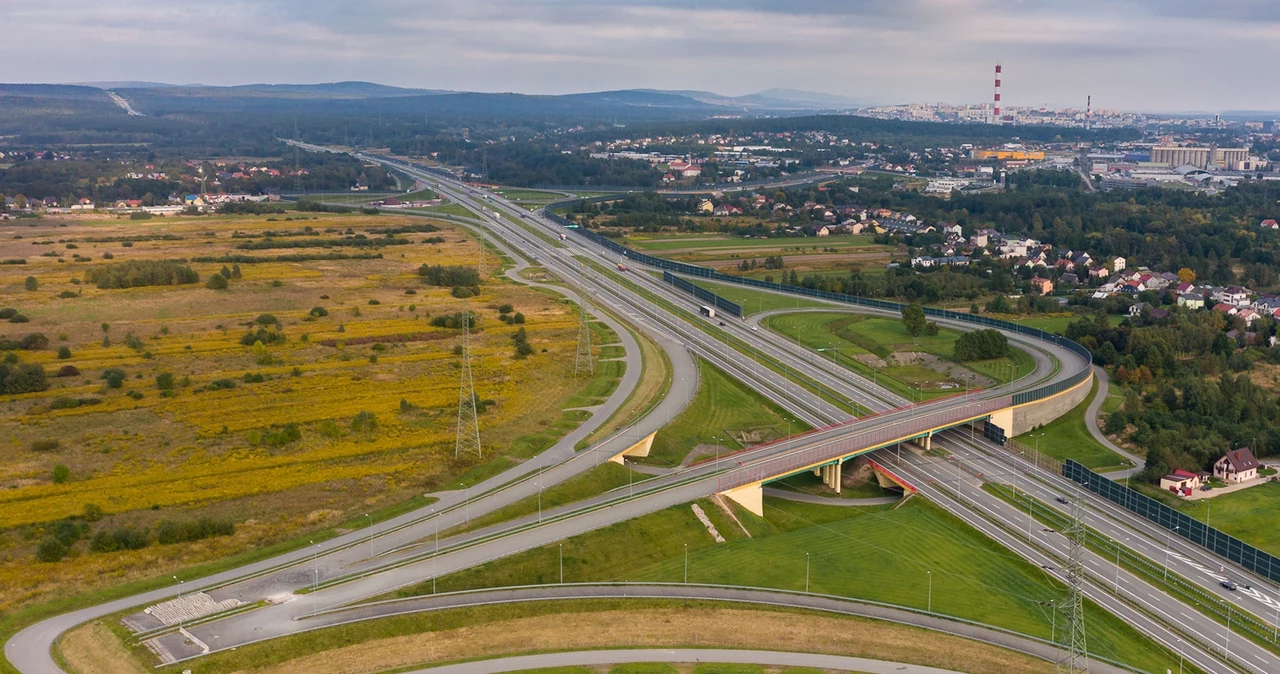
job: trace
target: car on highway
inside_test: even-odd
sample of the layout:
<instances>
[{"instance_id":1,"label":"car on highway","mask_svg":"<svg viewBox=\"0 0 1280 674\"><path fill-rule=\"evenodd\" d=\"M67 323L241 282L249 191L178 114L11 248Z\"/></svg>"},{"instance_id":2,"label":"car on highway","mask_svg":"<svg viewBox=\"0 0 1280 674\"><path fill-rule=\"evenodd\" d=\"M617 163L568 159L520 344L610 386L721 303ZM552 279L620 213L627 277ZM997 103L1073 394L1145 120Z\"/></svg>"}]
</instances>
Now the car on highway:
<instances>
[{"instance_id":1,"label":"car on highway","mask_svg":"<svg viewBox=\"0 0 1280 674\"><path fill-rule=\"evenodd\" d=\"M1068 504L1070 503L1068 499L1064 497L1058 496L1060 497L1056 497L1056 501L1061 504Z\"/></svg>"},{"instance_id":2,"label":"car on highway","mask_svg":"<svg viewBox=\"0 0 1280 674\"><path fill-rule=\"evenodd\" d=\"M1220 582L1220 586L1228 590L1233 591L1237 590L1237 585L1232 581L1228 580L1224 580Z\"/></svg>"}]
</instances>

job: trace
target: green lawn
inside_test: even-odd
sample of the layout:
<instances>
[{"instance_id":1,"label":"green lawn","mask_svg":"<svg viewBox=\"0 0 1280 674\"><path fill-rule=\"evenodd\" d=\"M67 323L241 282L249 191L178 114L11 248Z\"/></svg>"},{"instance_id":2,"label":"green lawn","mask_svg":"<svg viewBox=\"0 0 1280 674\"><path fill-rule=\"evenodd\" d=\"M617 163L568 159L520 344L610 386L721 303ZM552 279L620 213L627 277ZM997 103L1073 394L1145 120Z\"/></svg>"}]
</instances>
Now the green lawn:
<instances>
[{"instance_id":1,"label":"green lawn","mask_svg":"<svg viewBox=\"0 0 1280 674\"><path fill-rule=\"evenodd\" d=\"M806 471L772 482L769 486L798 492L831 497L835 496L832 490L824 485L820 476L816 476L810 471ZM842 484L840 498L857 499L873 498L896 494L882 488L874 478L859 481L855 481L846 476Z\"/></svg>"},{"instance_id":2,"label":"green lawn","mask_svg":"<svg viewBox=\"0 0 1280 674\"><path fill-rule=\"evenodd\" d=\"M519 200L542 201L548 202L562 200L568 198L565 193L559 192L526 189L520 188L502 188L493 190L494 194L499 194L509 200Z\"/></svg>"},{"instance_id":3,"label":"green lawn","mask_svg":"<svg viewBox=\"0 0 1280 674\"><path fill-rule=\"evenodd\" d=\"M826 307L830 307L830 304L796 296L788 296L732 284L720 283L698 279L690 279L694 284L742 306L744 315L748 315L780 309Z\"/></svg>"},{"instance_id":4,"label":"green lawn","mask_svg":"<svg viewBox=\"0 0 1280 674\"><path fill-rule=\"evenodd\" d=\"M1091 395L1066 414L1044 426L1016 437L1016 440L1029 447L1038 447L1040 452L1060 460L1071 458L1091 469L1103 472L1109 470L1129 467L1128 461L1098 442L1089 431L1085 419L1085 413L1090 402L1097 393L1097 380L1093 381Z\"/></svg>"},{"instance_id":5,"label":"green lawn","mask_svg":"<svg viewBox=\"0 0 1280 674\"><path fill-rule=\"evenodd\" d=\"M602 493L614 488L640 482L652 476L638 473L617 463L606 462L579 475L544 489L540 497L541 509L545 511L558 506L582 500ZM461 526L454 531L472 530L539 512L539 497L535 496L514 503L472 520L469 526Z\"/></svg>"},{"instance_id":6,"label":"green lawn","mask_svg":"<svg viewBox=\"0 0 1280 674\"><path fill-rule=\"evenodd\" d=\"M1219 495L1212 498L1193 501L1178 500L1177 507L1191 516L1243 541L1253 545L1271 554L1280 556L1280 528L1275 527L1276 513L1280 511L1280 483L1269 482L1243 490Z\"/></svg>"},{"instance_id":7,"label":"green lawn","mask_svg":"<svg viewBox=\"0 0 1280 674\"><path fill-rule=\"evenodd\" d=\"M1074 314L1053 314L1051 315L1040 315L1027 317L1001 316L1006 320L1023 325L1036 328L1057 334L1064 334L1069 323L1081 317ZM1108 320L1112 326L1118 325L1125 317L1117 314L1110 314Z\"/></svg>"},{"instance_id":8,"label":"green lawn","mask_svg":"<svg viewBox=\"0 0 1280 674\"><path fill-rule=\"evenodd\" d=\"M954 394L963 388L964 383L949 379L941 373L919 364L893 365L875 368L856 359L859 354L873 354L880 358L887 358L895 352L914 351L932 354L942 360L950 361L955 342L961 333L944 328L935 336L922 335L913 338L898 319L834 312L800 312L770 316L763 322L766 326L809 348L824 349L823 353L843 366L868 377L904 397L925 400ZM1034 371L1035 362L1028 354L1014 348L1007 358L962 363L964 367L1003 383L1009 381L1011 371L1016 379ZM941 388L948 383L959 388Z\"/></svg>"},{"instance_id":9,"label":"green lawn","mask_svg":"<svg viewBox=\"0 0 1280 674\"><path fill-rule=\"evenodd\" d=\"M873 235L846 235L825 237L752 239L710 235L696 235L698 236L636 237L629 237L625 240L637 249L648 251L663 251L693 249L752 248L775 250L785 254L803 251L820 252L822 248L844 248L854 246L875 246ZM813 251L815 247L820 250Z\"/></svg>"},{"instance_id":10,"label":"green lawn","mask_svg":"<svg viewBox=\"0 0 1280 674\"><path fill-rule=\"evenodd\" d=\"M717 444L733 450L772 439L809 430L808 426L798 421L788 424L788 419L794 419L782 409L702 359L698 359L700 380L698 394L683 412L659 431L653 444L647 463L670 466L678 465L697 444ZM746 434L757 434L754 442L743 443Z\"/></svg>"},{"instance_id":11,"label":"green lawn","mask_svg":"<svg viewBox=\"0 0 1280 674\"><path fill-rule=\"evenodd\" d=\"M457 203L450 202L437 206L430 206L421 208L416 210L432 213L460 216L461 217L475 217L474 213Z\"/></svg>"},{"instance_id":12,"label":"green lawn","mask_svg":"<svg viewBox=\"0 0 1280 674\"><path fill-rule=\"evenodd\" d=\"M927 501L916 498L899 507L837 508L765 498L765 519L734 509L753 536L749 538L708 501L699 502L728 543L716 544L685 504L440 578L437 591L558 582L562 551L565 582L618 581L682 582L687 562L689 583L717 583L804 590L807 565L810 591L904 605L991 624L1043 638L1050 637L1052 613L1040 602L1061 601L1066 592L1040 569L1018 559L1003 548ZM1153 672L1172 666L1170 657L1126 624L1090 603L1086 607L1091 652ZM430 592L430 582L398 592L403 597Z\"/></svg>"}]
</instances>

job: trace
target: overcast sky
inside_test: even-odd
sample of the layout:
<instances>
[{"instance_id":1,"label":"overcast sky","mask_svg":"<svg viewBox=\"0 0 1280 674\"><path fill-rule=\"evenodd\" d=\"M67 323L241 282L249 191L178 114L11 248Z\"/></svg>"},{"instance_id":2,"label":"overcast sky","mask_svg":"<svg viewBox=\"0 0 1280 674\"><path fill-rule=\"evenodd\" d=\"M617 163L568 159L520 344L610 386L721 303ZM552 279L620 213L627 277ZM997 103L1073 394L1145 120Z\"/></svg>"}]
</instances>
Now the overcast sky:
<instances>
[{"instance_id":1,"label":"overcast sky","mask_svg":"<svg viewBox=\"0 0 1280 674\"><path fill-rule=\"evenodd\" d=\"M1005 105L1081 106L1092 93L1095 107L1142 110L1280 109L1280 91L1273 72L1280 61L1280 0L439 0L0 0L0 82L70 82L136 80L205 84L294 83L364 80L408 87L534 93L560 93L625 88L702 89L735 96L777 86L825 92L881 103L922 101L989 102L994 62L1003 62Z\"/></svg>"}]
</instances>

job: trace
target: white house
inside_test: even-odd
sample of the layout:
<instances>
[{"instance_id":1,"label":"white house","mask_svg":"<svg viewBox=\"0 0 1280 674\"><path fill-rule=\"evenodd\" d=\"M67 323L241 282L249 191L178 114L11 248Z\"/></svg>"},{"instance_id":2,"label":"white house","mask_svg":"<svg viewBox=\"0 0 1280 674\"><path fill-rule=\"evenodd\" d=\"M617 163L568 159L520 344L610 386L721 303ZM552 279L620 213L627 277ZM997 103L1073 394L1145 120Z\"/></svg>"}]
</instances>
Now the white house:
<instances>
[{"instance_id":1,"label":"white house","mask_svg":"<svg viewBox=\"0 0 1280 674\"><path fill-rule=\"evenodd\" d=\"M1259 464L1249 448L1239 448L1228 452L1222 457L1216 461L1213 467L1213 475L1226 482L1233 483L1242 483L1256 478Z\"/></svg>"}]
</instances>

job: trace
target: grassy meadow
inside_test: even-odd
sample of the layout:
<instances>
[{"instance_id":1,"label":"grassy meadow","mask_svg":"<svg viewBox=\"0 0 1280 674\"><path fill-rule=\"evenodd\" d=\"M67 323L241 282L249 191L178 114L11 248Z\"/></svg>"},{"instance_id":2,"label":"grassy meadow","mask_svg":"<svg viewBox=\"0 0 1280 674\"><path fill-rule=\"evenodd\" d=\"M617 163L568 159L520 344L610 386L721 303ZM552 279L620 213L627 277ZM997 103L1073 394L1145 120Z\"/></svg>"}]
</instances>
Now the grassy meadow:
<instances>
[{"instance_id":1,"label":"grassy meadow","mask_svg":"<svg viewBox=\"0 0 1280 674\"><path fill-rule=\"evenodd\" d=\"M384 215L170 217L139 221L105 216L8 222L0 226L0 259L27 261L0 265L0 304L28 320L0 323L6 347L36 332L48 342L0 352L9 368L40 364L46 372L47 389L0 397L0 611L166 573L329 527L440 488L480 464L508 466L552 442L542 436L576 427L587 415L562 411L572 403L595 402L615 388L623 363L608 363L593 380L572 377L577 321L573 306L498 277L491 254L476 297L458 299L451 288L426 285L417 273L420 264L476 267L481 244L455 225L435 221L436 231L422 231L428 219ZM471 339L484 457L453 457L461 330L431 324L466 307L479 317ZM111 264L164 261L184 264L200 276L195 283L102 289L88 279ZM161 522L190 524L203 518L234 525L234 533L158 543ZM147 532L141 549L90 550L100 532ZM59 561L38 562L36 554L50 537L61 537L66 556ZM207 288L208 279L235 264L225 290ZM522 326L500 320L499 307L508 304L525 318ZM517 357L515 335L521 327L527 332L527 357ZM402 243L382 245L388 227ZM616 342L616 335L601 335L597 343Z\"/></svg>"}]
</instances>

